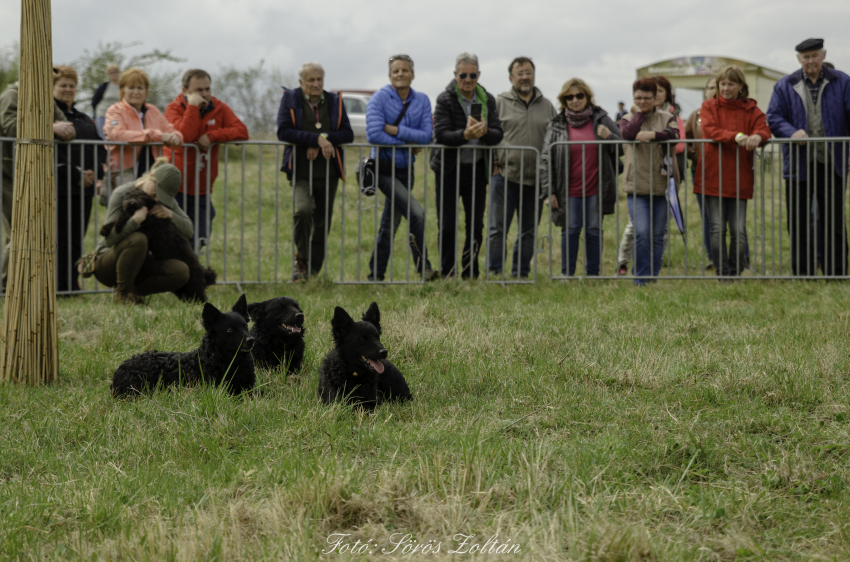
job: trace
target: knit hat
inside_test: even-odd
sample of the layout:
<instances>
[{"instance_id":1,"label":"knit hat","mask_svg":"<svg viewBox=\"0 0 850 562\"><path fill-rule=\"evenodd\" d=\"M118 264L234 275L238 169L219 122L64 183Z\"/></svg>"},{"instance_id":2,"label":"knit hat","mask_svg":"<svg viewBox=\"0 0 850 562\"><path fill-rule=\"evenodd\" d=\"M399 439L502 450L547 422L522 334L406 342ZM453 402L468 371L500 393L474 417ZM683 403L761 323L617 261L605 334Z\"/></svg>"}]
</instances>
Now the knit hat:
<instances>
[{"instance_id":1,"label":"knit hat","mask_svg":"<svg viewBox=\"0 0 850 562\"><path fill-rule=\"evenodd\" d=\"M175 203L175 197L181 186L182 180L180 172L177 167L171 164L165 164L158 167L154 170L154 176L156 180L156 194L159 201L167 207L173 207Z\"/></svg>"}]
</instances>

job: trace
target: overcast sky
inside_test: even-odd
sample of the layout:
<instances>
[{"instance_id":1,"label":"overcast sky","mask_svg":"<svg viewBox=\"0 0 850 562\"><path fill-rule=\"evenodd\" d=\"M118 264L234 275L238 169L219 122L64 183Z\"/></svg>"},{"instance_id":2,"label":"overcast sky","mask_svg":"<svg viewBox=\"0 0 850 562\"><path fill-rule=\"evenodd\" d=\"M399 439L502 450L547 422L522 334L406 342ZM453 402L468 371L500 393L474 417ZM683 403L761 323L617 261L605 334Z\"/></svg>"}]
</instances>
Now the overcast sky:
<instances>
[{"instance_id":1,"label":"overcast sky","mask_svg":"<svg viewBox=\"0 0 850 562\"><path fill-rule=\"evenodd\" d=\"M595 91L598 104L614 113L617 100L628 99L636 68L663 59L688 55L716 55L738 58L787 72L795 70L794 45L811 36L826 39L827 59L841 69L850 71L850 0L770 0L654 1L601 0L597 2L514 0L401 2L384 0L353 1L219 0L151 0L135 3L106 0L66 0L52 2L54 62L72 62L85 49L94 49L99 41L145 42L134 53L160 47L188 60L184 67L202 67L214 74L222 63L246 66L265 58L267 64L293 75L303 61L318 60L326 67L326 89L376 89L387 83L387 58L394 53L411 54L417 67L413 87L434 99L451 78L456 54L467 50L477 54L481 62L481 84L495 95L508 89L507 64L517 55L531 56L537 66L537 86L553 101L563 81L575 75L586 80ZM20 36L20 0L1 0L0 11L0 43L9 44ZM697 98L681 93L682 110L688 112Z\"/></svg>"}]
</instances>

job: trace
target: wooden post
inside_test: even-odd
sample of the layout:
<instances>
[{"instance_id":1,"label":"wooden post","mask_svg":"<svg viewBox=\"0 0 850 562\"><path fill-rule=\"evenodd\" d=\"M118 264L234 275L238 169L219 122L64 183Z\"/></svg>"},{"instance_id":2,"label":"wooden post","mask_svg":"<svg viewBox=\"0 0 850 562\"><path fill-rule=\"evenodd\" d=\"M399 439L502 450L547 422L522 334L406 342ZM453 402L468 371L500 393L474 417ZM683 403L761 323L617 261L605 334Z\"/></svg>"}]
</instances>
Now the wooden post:
<instances>
[{"instance_id":1,"label":"wooden post","mask_svg":"<svg viewBox=\"0 0 850 562\"><path fill-rule=\"evenodd\" d=\"M0 355L0 381L38 385L56 381L58 376L58 341L56 320L55 233L55 193L53 131L54 104L52 97L52 37L50 0L21 0L20 77L17 122L17 144L10 254L3 324L3 343Z\"/></svg>"}]
</instances>

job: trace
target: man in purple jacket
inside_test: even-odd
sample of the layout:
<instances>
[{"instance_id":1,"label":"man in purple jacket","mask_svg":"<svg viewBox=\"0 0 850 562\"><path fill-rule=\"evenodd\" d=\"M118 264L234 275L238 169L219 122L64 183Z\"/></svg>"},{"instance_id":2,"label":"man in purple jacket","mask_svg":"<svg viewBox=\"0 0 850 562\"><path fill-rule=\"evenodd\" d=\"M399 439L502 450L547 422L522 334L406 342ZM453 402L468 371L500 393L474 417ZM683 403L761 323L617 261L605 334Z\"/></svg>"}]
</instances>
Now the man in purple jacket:
<instances>
[{"instance_id":1,"label":"man in purple jacket","mask_svg":"<svg viewBox=\"0 0 850 562\"><path fill-rule=\"evenodd\" d=\"M279 108L277 133L279 140L296 145L287 145L284 152L282 168L293 186L294 210L294 240L296 247L295 262L293 266L293 282L305 280L320 271L326 254L328 231L330 227L335 196L340 178L344 178L344 150L338 146L353 141L354 136L342 100L342 94L333 94L323 90L324 70L320 64L312 62L303 65L299 71L299 88L285 91Z\"/></svg>"},{"instance_id":2,"label":"man in purple jacket","mask_svg":"<svg viewBox=\"0 0 850 562\"><path fill-rule=\"evenodd\" d=\"M800 141L782 145L791 252L791 266L793 275L816 276L817 261L813 237L810 230L810 211L813 197L817 202L820 218L815 233L824 240L823 257L823 271L825 276L844 276L848 270L848 246L844 221L844 181L847 175L847 143L812 142L804 139L830 137L846 137L850 128L850 75L824 67L823 63L826 53L823 39L809 39L796 46L801 69L783 78L776 84L767 113L767 121L773 135L778 138L794 139Z\"/></svg>"}]
</instances>

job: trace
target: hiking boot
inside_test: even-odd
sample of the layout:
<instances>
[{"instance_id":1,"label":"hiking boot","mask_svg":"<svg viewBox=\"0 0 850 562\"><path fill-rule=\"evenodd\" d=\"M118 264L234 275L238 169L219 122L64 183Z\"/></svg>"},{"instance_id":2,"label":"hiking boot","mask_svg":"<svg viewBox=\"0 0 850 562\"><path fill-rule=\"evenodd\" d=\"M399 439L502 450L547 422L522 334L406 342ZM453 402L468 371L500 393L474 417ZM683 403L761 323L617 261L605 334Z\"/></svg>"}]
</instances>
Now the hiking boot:
<instances>
[{"instance_id":1,"label":"hiking boot","mask_svg":"<svg viewBox=\"0 0 850 562\"><path fill-rule=\"evenodd\" d=\"M135 293L115 290L114 293L114 301L116 304L127 305L144 305L144 300L142 296Z\"/></svg>"},{"instance_id":2,"label":"hiking boot","mask_svg":"<svg viewBox=\"0 0 850 562\"><path fill-rule=\"evenodd\" d=\"M427 268L424 273L424 281L428 282L436 280L440 278L440 272L431 268Z\"/></svg>"},{"instance_id":3,"label":"hiking boot","mask_svg":"<svg viewBox=\"0 0 850 562\"><path fill-rule=\"evenodd\" d=\"M628 264L625 262L619 264L618 269L617 275L622 276L624 276L628 274Z\"/></svg>"},{"instance_id":4,"label":"hiking boot","mask_svg":"<svg viewBox=\"0 0 850 562\"><path fill-rule=\"evenodd\" d=\"M293 282L298 282L305 281L309 278L306 261L301 258L300 254L296 252L295 255L295 261L293 265L293 274L292 278Z\"/></svg>"}]
</instances>

